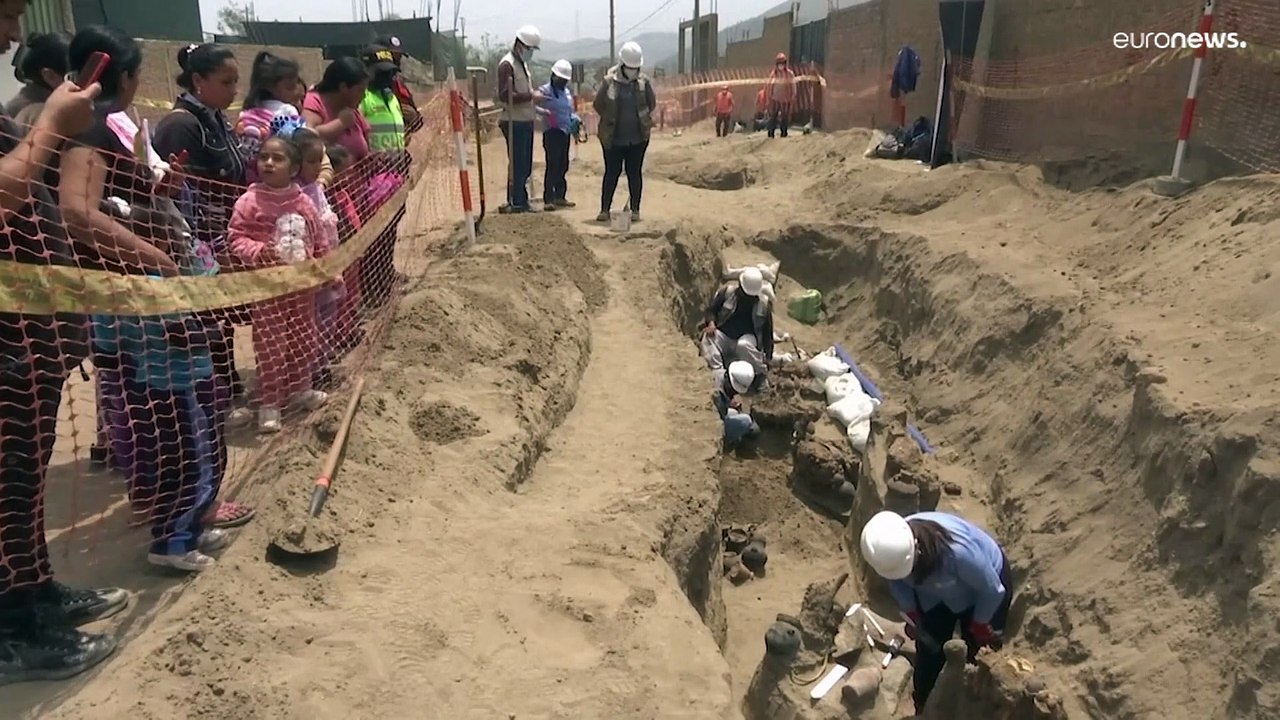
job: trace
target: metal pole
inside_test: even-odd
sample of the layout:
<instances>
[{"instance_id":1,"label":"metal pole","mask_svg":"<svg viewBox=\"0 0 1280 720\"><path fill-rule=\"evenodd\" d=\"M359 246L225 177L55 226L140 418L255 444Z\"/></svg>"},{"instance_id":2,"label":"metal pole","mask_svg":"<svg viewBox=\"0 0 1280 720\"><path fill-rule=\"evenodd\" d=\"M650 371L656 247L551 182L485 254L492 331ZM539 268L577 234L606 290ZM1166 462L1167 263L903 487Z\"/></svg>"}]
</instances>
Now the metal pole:
<instances>
[{"instance_id":1,"label":"metal pole","mask_svg":"<svg viewBox=\"0 0 1280 720\"><path fill-rule=\"evenodd\" d=\"M609 13L610 35L610 62L612 63L616 58L615 11L615 0L609 0Z\"/></svg>"},{"instance_id":2,"label":"metal pole","mask_svg":"<svg viewBox=\"0 0 1280 720\"><path fill-rule=\"evenodd\" d=\"M454 138L455 150L459 173L460 190L462 194L464 217L469 242L474 244L476 237L475 224L470 191L470 184L464 137L464 126L462 118L463 98L458 89L454 67L450 66L447 71L447 79L450 103L450 115Z\"/></svg>"},{"instance_id":3,"label":"metal pole","mask_svg":"<svg viewBox=\"0 0 1280 720\"><path fill-rule=\"evenodd\" d=\"M1182 114L1179 133L1171 175L1174 179L1180 179L1188 141L1192 128L1197 98L1197 93L1204 59L1207 53L1207 37L1212 27L1214 4L1213 0L1205 0L1201 21L1198 29L1201 36L1201 44L1195 50L1191 76Z\"/></svg>"}]
</instances>

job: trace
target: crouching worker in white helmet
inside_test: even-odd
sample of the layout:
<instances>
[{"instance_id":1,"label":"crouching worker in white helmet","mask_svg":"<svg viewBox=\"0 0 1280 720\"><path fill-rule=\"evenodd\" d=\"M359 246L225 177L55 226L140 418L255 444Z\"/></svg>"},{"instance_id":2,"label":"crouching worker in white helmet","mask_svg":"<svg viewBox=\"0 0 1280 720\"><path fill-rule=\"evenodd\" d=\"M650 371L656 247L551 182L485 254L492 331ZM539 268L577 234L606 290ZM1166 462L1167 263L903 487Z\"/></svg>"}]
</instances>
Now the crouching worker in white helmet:
<instances>
[{"instance_id":1,"label":"crouching worker in white helmet","mask_svg":"<svg viewBox=\"0 0 1280 720\"><path fill-rule=\"evenodd\" d=\"M982 646L1000 648L1012 597L1010 569L1003 549L987 532L958 516L937 512L922 512L905 517L885 510L872 517L861 531L861 555L878 575L890 581L891 594L908 620L906 632L916 643L913 698L917 714L923 713L926 702L946 661L941 646L953 637L957 626L969 647L968 660L972 663Z\"/></svg>"},{"instance_id":2,"label":"crouching worker in white helmet","mask_svg":"<svg viewBox=\"0 0 1280 720\"><path fill-rule=\"evenodd\" d=\"M745 438L758 433L759 429L748 412L744 411L741 400L743 396L758 391L762 377L758 377L750 363L743 361L734 361L728 366L727 370L716 373L716 389L713 395L713 402L724 424L724 442L726 449L734 447Z\"/></svg>"},{"instance_id":3,"label":"crouching worker in white helmet","mask_svg":"<svg viewBox=\"0 0 1280 720\"><path fill-rule=\"evenodd\" d=\"M723 370L731 361L740 360L750 363L757 375L761 377L762 389L768 385L764 378L773 355L773 310L762 274L758 268L751 267L744 270L738 280L723 285L713 297L707 309L703 328L702 351L709 368L714 372Z\"/></svg>"}]
</instances>

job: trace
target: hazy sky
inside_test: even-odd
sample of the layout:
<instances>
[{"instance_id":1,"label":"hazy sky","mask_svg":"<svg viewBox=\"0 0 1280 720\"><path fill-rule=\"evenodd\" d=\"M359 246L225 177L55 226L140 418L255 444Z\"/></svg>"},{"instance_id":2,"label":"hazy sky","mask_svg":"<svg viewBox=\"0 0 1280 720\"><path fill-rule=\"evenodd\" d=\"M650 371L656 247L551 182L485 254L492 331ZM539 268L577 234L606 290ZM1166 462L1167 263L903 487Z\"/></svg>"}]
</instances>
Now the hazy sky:
<instances>
[{"instance_id":1,"label":"hazy sky","mask_svg":"<svg viewBox=\"0 0 1280 720\"><path fill-rule=\"evenodd\" d=\"M511 0L460 0L460 16L466 18L467 35L478 39L484 31L503 38L511 36L521 24L531 23L539 27L545 37L565 41L581 36L607 38L609 29L609 0L555 0L543 3L520 2ZM616 23L619 37L652 31L676 31L679 19L692 17L693 0L615 0ZM343 21L352 19L352 0L307 0L304 4L294 0L255 0L257 15L263 20L309 21ZM722 28L779 4L779 0L728 0L720 4L720 24ZM384 6L404 17L423 14L427 0L382 0ZM217 9L228 4L229 0L200 0L205 32L217 32ZM452 26L454 0L441 0L440 11L445 28ZM377 0L368 0L372 15L376 15ZM702 11L707 13L712 0L702 0ZM432 0L429 6L432 15L436 6Z\"/></svg>"}]
</instances>

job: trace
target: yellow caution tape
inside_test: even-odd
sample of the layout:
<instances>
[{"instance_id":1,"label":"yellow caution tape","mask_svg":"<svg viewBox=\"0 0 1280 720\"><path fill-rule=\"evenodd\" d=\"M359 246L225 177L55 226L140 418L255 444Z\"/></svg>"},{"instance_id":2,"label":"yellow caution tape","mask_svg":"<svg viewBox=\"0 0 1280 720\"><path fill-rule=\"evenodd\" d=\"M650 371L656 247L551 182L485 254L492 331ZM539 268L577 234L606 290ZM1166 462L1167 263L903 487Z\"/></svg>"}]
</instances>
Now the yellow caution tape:
<instances>
[{"instance_id":1,"label":"yellow caution tape","mask_svg":"<svg viewBox=\"0 0 1280 720\"><path fill-rule=\"evenodd\" d=\"M337 279L364 254L405 205L410 183L405 184L363 226L353 237L323 258L294 265L200 277L180 277L161 280L140 276L71 267L35 265L10 261L0 261L0 307L3 311L45 315L57 313L127 315L151 315L203 311L264 301L281 295L315 288Z\"/></svg>"}]
</instances>

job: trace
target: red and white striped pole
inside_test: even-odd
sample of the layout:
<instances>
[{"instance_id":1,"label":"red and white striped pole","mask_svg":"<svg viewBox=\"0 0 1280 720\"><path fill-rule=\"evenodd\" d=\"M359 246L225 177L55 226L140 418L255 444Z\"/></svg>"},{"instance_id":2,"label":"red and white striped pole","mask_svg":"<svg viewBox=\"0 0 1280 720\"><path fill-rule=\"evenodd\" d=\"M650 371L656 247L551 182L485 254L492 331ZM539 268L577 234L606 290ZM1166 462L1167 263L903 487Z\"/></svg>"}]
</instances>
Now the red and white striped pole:
<instances>
[{"instance_id":1,"label":"red and white striped pole","mask_svg":"<svg viewBox=\"0 0 1280 720\"><path fill-rule=\"evenodd\" d=\"M1187 94L1183 108L1176 150L1171 175L1176 180L1181 180L1181 171L1189 137L1191 133L1197 100L1197 93L1204 60L1207 54L1208 44L1208 37L1212 27L1213 20L1214 0L1204 0L1204 9L1199 25L1199 45L1194 50L1192 70Z\"/></svg>"},{"instance_id":2,"label":"red and white striped pole","mask_svg":"<svg viewBox=\"0 0 1280 720\"><path fill-rule=\"evenodd\" d=\"M450 67L447 74L447 80L450 99L450 114L460 181L467 235L470 243L476 242L476 232L471 194L467 155L464 134L463 112L464 100L457 86L455 69Z\"/></svg>"}]
</instances>

